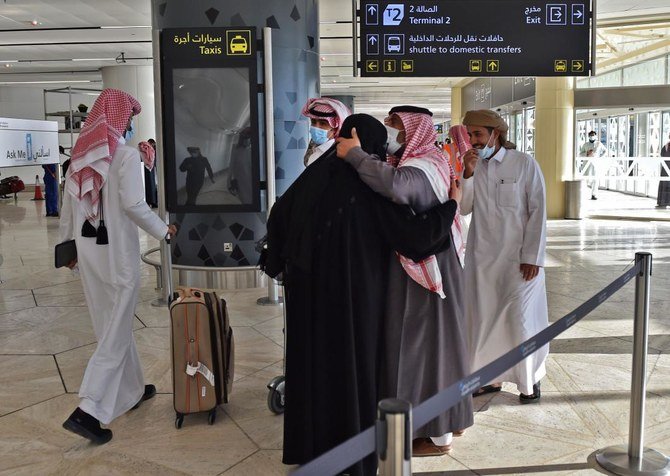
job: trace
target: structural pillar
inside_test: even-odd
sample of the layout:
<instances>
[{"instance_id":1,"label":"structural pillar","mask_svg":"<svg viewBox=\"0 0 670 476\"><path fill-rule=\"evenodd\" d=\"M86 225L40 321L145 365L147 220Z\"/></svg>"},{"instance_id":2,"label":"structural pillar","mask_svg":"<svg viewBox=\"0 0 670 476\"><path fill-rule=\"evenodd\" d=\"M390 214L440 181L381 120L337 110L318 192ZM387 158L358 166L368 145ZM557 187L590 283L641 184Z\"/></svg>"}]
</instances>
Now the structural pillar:
<instances>
[{"instance_id":1,"label":"structural pillar","mask_svg":"<svg viewBox=\"0 0 670 476\"><path fill-rule=\"evenodd\" d=\"M462 119L464 115L462 98L463 96L463 92L461 87L451 87L451 125L459 125L462 123Z\"/></svg>"},{"instance_id":2,"label":"structural pillar","mask_svg":"<svg viewBox=\"0 0 670 476\"><path fill-rule=\"evenodd\" d=\"M126 92L136 98L140 103L142 107L142 113L134 118L135 135L128 144L135 147L139 142L156 137L154 87L153 66L149 65L145 66L127 66L122 66L102 67L102 74L103 84L105 88L115 88Z\"/></svg>"},{"instance_id":3,"label":"structural pillar","mask_svg":"<svg viewBox=\"0 0 670 476\"><path fill-rule=\"evenodd\" d=\"M546 186L547 206L547 218L565 218L565 181L573 179L574 143L574 83L572 77L557 77L555 78L537 78L536 83L535 126L535 158L538 162L543 172Z\"/></svg>"},{"instance_id":4,"label":"structural pillar","mask_svg":"<svg viewBox=\"0 0 670 476\"><path fill-rule=\"evenodd\" d=\"M274 141L276 195L282 195L304 169L303 158L308 145L309 133L309 121L301 115L302 108L309 97L320 97L319 70L320 65L319 46L319 13L317 0L250 0L242 2L235 0L151 0L154 6L153 29L182 28L231 27L237 28L256 27L259 40L263 38L263 27L272 27L273 87L274 111L266 111L274 120L274 137L266 138ZM173 261L175 265L230 268L254 266L258 261L259 254L255 244L266 234L266 209L251 212L171 214L171 220L178 223L182 230L172 241ZM264 157L264 121L261 115L261 157ZM265 160L261 160L261 182L265 175ZM258 58L258 69L263 72L262 51ZM260 202L268 203L263 191ZM255 282L256 271L248 271ZM232 245L233 252L226 248L226 244ZM261 78L252 78L254 83Z\"/></svg>"}]
</instances>

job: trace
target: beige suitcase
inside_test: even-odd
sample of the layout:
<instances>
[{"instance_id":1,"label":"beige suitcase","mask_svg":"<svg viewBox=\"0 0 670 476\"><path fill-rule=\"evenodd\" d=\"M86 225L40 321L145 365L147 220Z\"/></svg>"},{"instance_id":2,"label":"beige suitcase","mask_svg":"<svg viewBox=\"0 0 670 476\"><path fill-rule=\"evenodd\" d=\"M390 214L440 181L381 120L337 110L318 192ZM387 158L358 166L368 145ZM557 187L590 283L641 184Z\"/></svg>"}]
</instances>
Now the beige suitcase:
<instances>
[{"instance_id":1,"label":"beige suitcase","mask_svg":"<svg viewBox=\"0 0 670 476\"><path fill-rule=\"evenodd\" d=\"M218 405L228 402L232 387L234 367L234 349L233 332L230 326L225 302L214 293L188 288L177 290L170 305L171 325L171 337L174 401L174 407L176 414L175 427L181 428L185 414L208 412L208 421L210 425L214 423Z\"/></svg>"}]
</instances>

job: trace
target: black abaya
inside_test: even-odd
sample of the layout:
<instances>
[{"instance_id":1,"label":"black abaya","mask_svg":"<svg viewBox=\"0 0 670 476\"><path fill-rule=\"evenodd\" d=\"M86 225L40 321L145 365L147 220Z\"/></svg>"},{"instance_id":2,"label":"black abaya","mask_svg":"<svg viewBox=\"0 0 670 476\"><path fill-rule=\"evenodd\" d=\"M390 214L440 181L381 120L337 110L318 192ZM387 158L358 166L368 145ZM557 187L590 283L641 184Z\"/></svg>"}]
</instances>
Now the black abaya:
<instances>
[{"instance_id":1,"label":"black abaya","mask_svg":"<svg viewBox=\"0 0 670 476\"><path fill-rule=\"evenodd\" d=\"M336 157L333 149L307 169L275 204L268 222L268 250L265 272L274 277L282 274L287 298L286 401L284 420L284 464L304 464L375 423L379 375L390 252L396 250L413 259L418 260L448 248L451 225L456 211L456 204L453 200L420 215L413 215L409 208L395 205L370 190L358 177L353 168ZM372 455L348 470L351 475L376 475L376 457Z\"/></svg>"}]
</instances>

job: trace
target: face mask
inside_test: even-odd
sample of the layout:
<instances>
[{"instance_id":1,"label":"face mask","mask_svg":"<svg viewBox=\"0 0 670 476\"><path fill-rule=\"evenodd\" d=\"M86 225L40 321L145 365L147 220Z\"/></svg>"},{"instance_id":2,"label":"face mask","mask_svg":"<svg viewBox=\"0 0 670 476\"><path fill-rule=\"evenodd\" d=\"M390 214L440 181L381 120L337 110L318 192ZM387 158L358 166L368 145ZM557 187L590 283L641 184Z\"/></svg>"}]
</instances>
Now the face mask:
<instances>
[{"instance_id":1,"label":"face mask","mask_svg":"<svg viewBox=\"0 0 670 476\"><path fill-rule=\"evenodd\" d=\"M400 132L399 130L391 127L385 124L387 131L388 138L387 145L387 153L391 155L395 154L403 145L398 142L397 138Z\"/></svg>"},{"instance_id":2,"label":"face mask","mask_svg":"<svg viewBox=\"0 0 670 476\"><path fill-rule=\"evenodd\" d=\"M490 145L487 142L487 144L484 148L480 149L478 149L478 154L481 159L488 160L493 154L495 150L495 147ZM490 137L489 142L494 136L495 135L491 134L491 139Z\"/></svg>"},{"instance_id":3,"label":"face mask","mask_svg":"<svg viewBox=\"0 0 670 476\"><path fill-rule=\"evenodd\" d=\"M319 146L325 143L329 140L328 137L328 131L317 127L311 126L310 129L310 135L311 139L315 144Z\"/></svg>"},{"instance_id":4,"label":"face mask","mask_svg":"<svg viewBox=\"0 0 670 476\"><path fill-rule=\"evenodd\" d=\"M589 142L594 143L596 139L596 137L594 136L589 136Z\"/></svg>"},{"instance_id":5,"label":"face mask","mask_svg":"<svg viewBox=\"0 0 670 476\"><path fill-rule=\"evenodd\" d=\"M130 127L130 129L126 130L124 136L124 137L126 141L130 141L132 137L133 137L135 133L134 122L135 121L131 120Z\"/></svg>"}]
</instances>

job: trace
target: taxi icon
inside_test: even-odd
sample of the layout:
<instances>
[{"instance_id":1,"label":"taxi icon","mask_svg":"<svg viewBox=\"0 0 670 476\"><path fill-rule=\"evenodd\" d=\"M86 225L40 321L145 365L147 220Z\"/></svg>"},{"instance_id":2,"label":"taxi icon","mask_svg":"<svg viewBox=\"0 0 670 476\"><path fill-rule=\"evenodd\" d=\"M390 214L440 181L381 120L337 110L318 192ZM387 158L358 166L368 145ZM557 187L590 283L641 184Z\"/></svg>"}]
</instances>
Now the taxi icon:
<instances>
[{"instance_id":1,"label":"taxi icon","mask_svg":"<svg viewBox=\"0 0 670 476\"><path fill-rule=\"evenodd\" d=\"M248 42L244 37L240 35L235 35L230 41L230 49L231 53L241 53L246 54L248 51Z\"/></svg>"}]
</instances>

